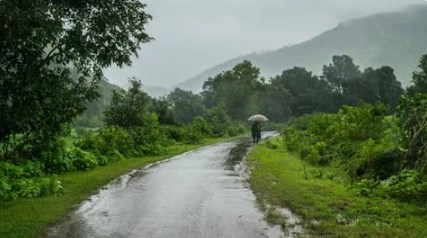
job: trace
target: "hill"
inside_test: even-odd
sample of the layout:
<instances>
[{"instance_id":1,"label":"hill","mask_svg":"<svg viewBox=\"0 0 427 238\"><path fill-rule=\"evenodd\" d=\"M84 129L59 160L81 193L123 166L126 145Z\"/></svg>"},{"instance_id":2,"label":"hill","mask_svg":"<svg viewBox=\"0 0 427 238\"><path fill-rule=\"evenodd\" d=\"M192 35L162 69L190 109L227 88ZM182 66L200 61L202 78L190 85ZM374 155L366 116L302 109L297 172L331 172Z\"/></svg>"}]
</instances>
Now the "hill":
<instances>
[{"instance_id":1,"label":"hill","mask_svg":"<svg viewBox=\"0 0 427 238\"><path fill-rule=\"evenodd\" d=\"M305 67L317 74L321 74L322 66L331 62L333 55L349 54L362 69L369 66L376 67L387 65L394 68L397 78L401 81L403 86L407 86L411 79L412 73L417 67L420 57L427 52L427 5L416 5L405 8L401 11L377 14L344 22L334 28L300 44L284 47L277 50L258 54L251 54L233 59L211 68L175 86L181 88L198 92L202 91L202 85L208 78L231 68L245 59L249 60L256 66L260 68L263 75L268 78L280 74L283 70L297 66Z\"/></svg>"}]
</instances>

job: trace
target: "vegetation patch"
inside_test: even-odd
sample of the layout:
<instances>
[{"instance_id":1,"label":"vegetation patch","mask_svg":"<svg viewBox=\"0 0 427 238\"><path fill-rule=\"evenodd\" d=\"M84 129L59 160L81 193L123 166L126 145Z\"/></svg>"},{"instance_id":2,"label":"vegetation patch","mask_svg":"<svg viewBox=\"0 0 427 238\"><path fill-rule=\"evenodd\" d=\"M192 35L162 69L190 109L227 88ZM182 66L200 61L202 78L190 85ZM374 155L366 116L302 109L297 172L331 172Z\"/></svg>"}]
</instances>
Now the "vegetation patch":
<instances>
[{"instance_id":1,"label":"vegetation patch","mask_svg":"<svg viewBox=\"0 0 427 238\"><path fill-rule=\"evenodd\" d=\"M427 229L425 221L427 215L427 210L424 205L411 202L403 202L390 198L376 197L378 196L367 197L360 195L359 189L351 187L347 180L342 177L346 175L332 166L315 166L307 163L303 165L302 160L296 155L291 154L283 147L283 138L277 137L263 142L252 150L247 159L248 163L252 168L250 183L259 201L263 201L276 207L286 207L302 218L307 235L318 237L427 237ZM277 218L277 213L268 213L268 221L284 226L281 220ZM317 171L328 171L329 175L319 176ZM271 144L276 144L277 148L272 147Z\"/></svg>"},{"instance_id":2,"label":"vegetation patch","mask_svg":"<svg viewBox=\"0 0 427 238\"><path fill-rule=\"evenodd\" d=\"M59 175L55 178L62 182L63 189L61 194L29 199L20 199L12 201L4 201L0 202L0 237L16 238L21 237L42 237L47 227L52 225L61 219L65 219L68 212L74 207L88 197L95 191L104 186L113 179L136 168L139 168L144 165L169 158L173 156L199 147L208 144L218 142L226 138L216 138L214 139L206 139L204 144L190 145L184 144L169 146L165 154L160 156L138 157L127 159L118 160L113 162L107 166L98 167L95 169L87 171L75 171Z\"/></svg>"}]
</instances>

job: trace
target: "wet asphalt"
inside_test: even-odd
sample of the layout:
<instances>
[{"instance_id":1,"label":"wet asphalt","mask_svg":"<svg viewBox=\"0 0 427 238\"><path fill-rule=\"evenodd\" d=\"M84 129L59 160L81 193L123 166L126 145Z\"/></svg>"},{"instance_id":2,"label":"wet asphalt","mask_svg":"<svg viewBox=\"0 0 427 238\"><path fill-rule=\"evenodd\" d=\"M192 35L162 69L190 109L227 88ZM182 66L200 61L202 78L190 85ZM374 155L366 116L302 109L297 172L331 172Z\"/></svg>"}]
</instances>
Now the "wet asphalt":
<instances>
[{"instance_id":1,"label":"wet asphalt","mask_svg":"<svg viewBox=\"0 0 427 238\"><path fill-rule=\"evenodd\" d=\"M69 219L49 230L47 237L65 237L92 238L101 237L122 238L126 237L159 238L235 238L282 237L283 233L278 226L271 227L264 221L262 212L257 208L255 197L246 181L242 159L251 147L251 141L248 137L232 141L215 144L182 154L164 162L151 165L123 176L111 183L87 201L83 203L70 215Z\"/></svg>"}]
</instances>

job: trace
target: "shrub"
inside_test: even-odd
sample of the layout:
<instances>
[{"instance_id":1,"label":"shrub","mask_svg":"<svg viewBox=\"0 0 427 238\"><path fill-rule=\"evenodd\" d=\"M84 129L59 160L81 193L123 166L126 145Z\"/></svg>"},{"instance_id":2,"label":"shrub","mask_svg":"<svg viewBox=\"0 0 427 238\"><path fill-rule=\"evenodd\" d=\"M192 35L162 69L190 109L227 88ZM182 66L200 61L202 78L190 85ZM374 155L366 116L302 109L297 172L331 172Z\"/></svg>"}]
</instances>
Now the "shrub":
<instances>
[{"instance_id":1,"label":"shrub","mask_svg":"<svg viewBox=\"0 0 427 238\"><path fill-rule=\"evenodd\" d=\"M77 147L74 147L70 153L70 154L72 161L73 167L77 170L88 170L93 168L97 166L98 162L96 156L89 152L83 150Z\"/></svg>"},{"instance_id":2,"label":"shrub","mask_svg":"<svg viewBox=\"0 0 427 238\"><path fill-rule=\"evenodd\" d=\"M204 137L201 131L196 128L194 128L191 126L186 127L188 128L187 133L185 139L185 143L194 144L199 144L203 142L204 141Z\"/></svg>"},{"instance_id":3,"label":"shrub","mask_svg":"<svg viewBox=\"0 0 427 238\"><path fill-rule=\"evenodd\" d=\"M299 154L301 158L314 165L328 165L334 160L345 168L353 180L357 176L367 178L384 179L397 172L396 168L399 163L399 142L397 121L391 117L386 117L387 107L381 104L374 105L362 104L356 107L343 106L337 114L317 114L294 119L286 126L282 132L285 147L290 151Z\"/></svg>"},{"instance_id":4,"label":"shrub","mask_svg":"<svg viewBox=\"0 0 427 238\"><path fill-rule=\"evenodd\" d=\"M184 126L179 126L165 125L167 126L162 126L162 134L163 134L171 141L168 143L173 142L171 143L177 142L181 142L185 141L186 136L188 132L187 133L187 128Z\"/></svg>"},{"instance_id":5,"label":"shrub","mask_svg":"<svg viewBox=\"0 0 427 238\"><path fill-rule=\"evenodd\" d=\"M9 182L7 178L2 176L0 178L0 200L8 200L13 199L17 197L18 196L13 193L12 192L12 187Z\"/></svg>"},{"instance_id":6,"label":"shrub","mask_svg":"<svg viewBox=\"0 0 427 238\"><path fill-rule=\"evenodd\" d=\"M365 196L369 196L373 194L374 190L374 189L378 184L379 183L369 179L362 179L361 181L357 183L356 189L357 189L360 195Z\"/></svg>"},{"instance_id":7,"label":"shrub","mask_svg":"<svg viewBox=\"0 0 427 238\"><path fill-rule=\"evenodd\" d=\"M51 143L47 149L41 153L41 159L40 157L41 162L44 166L44 171L47 173L61 173L71 171L73 170L73 165L71 160L69 156L69 150L67 147L67 143L65 138L61 138Z\"/></svg>"},{"instance_id":8,"label":"shrub","mask_svg":"<svg viewBox=\"0 0 427 238\"><path fill-rule=\"evenodd\" d=\"M396 198L403 201L414 200L423 202L427 201L427 179L415 170L403 170L400 174L390 177L389 181L384 186L385 191L392 197Z\"/></svg>"}]
</instances>

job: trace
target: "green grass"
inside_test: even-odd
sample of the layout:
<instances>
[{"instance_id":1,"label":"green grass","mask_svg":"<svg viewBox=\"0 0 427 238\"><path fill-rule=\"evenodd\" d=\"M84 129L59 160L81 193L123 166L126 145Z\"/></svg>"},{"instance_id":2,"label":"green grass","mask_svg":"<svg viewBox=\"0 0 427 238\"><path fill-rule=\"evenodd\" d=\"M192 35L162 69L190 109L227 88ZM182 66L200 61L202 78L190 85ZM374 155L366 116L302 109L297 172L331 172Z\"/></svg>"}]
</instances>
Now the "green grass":
<instances>
[{"instance_id":1,"label":"green grass","mask_svg":"<svg viewBox=\"0 0 427 238\"><path fill-rule=\"evenodd\" d=\"M74 207L92 194L98 189L104 186L113 179L134 169L150 163L166 159L178 154L200 147L201 145L176 145L168 147L168 151L165 155L148 157L133 158L117 161L107 166L99 167L93 170L67 173L58 176L64 188L62 195L30 199L23 199L7 202L0 202L0 237L5 238L38 237L42 237L47 228L59 221L66 218L66 216ZM224 138L217 138L213 139L207 139L203 145L215 143L226 139Z\"/></svg>"},{"instance_id":2,"label":"green grass","mask_svg":"<svg viewBox=\"0 0 427 238\"><path fill-rule=\"evenodd\" d=\"M420 205L375 197L361 197L356 190L351 188L345 179L335 176L331 173L338 173L331 168L318 168L305 164L308 178L305 179L301 160L285 151L280 138L272 138L268 143L264 142L255 147L248 156L248 163L253 169L251 173L250 183L262 208L266 208L265 203L279 207L287 207L303 219L304 226L307 234L316 237L427 237L427 208ZM270 214L269 209L265 209L267 218L270 222L282 225L276 214ZM344 219L337 219L338 215ZM331 171L326 173L318 171Z\"/></svg>"}]
</instances>

